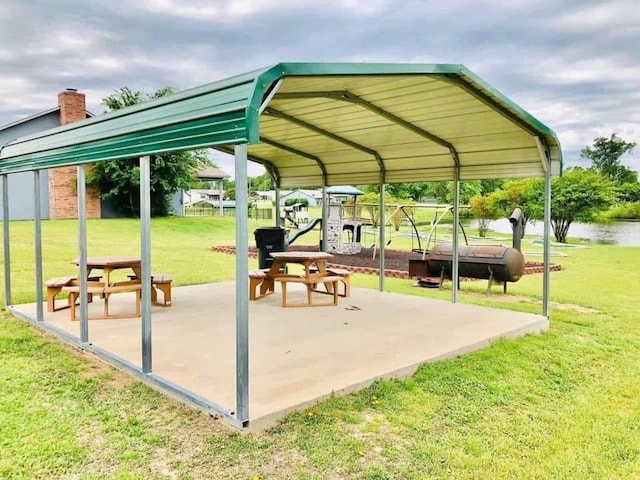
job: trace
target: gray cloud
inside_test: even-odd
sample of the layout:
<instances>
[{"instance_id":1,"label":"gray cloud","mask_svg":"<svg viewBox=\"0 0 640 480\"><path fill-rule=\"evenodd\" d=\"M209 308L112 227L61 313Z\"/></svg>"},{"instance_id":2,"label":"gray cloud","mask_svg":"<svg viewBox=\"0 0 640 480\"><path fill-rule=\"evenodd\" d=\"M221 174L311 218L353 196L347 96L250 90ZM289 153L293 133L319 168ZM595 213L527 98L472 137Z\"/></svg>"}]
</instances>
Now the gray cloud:
<instances>
[{"instance_id":1,"label":"gray cloud","mask_svg":"<svg viewBox=\"0 0 640 480\"><path fill-rule=\"evenodd\" d=\"M513 0L509 2L472 1L428 2L420 0L344 0L338 1L304 0L183 0L80 1L76 0L4 0L0 5L0 125L55 105L57 92L70 86L86 92L90 111L102 113L101 99L123 85L149 92L165 86L187 88L281 61L369 61L463 63L557 132L568 164L578 163L579 150L597 137L617 133L627 140L640 142L640 91L636 85L640 73L640 11L635 0L601 1L567 0ZM624 160L633 168L640 171L640 152Z\"/></svg>"}]
</instances>

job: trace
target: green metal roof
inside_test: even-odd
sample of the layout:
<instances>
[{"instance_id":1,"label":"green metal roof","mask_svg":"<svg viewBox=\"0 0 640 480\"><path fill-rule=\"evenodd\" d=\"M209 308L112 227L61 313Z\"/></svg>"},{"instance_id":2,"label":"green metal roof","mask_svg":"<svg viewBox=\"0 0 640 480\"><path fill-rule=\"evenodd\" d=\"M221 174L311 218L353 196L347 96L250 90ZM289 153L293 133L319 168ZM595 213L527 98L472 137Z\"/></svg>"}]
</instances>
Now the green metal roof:
<instances>
[{"instance_id":1,"label":"green metal roof","mask_svg":"<svg viewBox=\"0 0 640 480\"><path fill-rule=\"evenodd\" d=\"M457 165L462 179L539 176L545 171L542 156L547 152L554 175L561 171L561 149L554 132L461 65L435 64L370 64L282 63L90 119L12 141L0 148L0 173L9 173L120 158L127 158L168 151L208 147L229 151L234 144L248 143L249 158L264 164L282 186L388 183L452 179Z\"/></svg>"}]
</instances>

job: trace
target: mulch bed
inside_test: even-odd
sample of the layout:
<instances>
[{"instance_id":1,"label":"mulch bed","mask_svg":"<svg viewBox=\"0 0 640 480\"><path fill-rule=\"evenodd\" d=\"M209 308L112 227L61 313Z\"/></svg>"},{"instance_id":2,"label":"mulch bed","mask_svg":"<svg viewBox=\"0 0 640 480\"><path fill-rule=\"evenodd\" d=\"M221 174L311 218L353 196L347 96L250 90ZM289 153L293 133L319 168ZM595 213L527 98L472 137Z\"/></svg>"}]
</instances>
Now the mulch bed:
<instances>
[{"instance_id":1,"label":"mulch bed","mask_svg":"<svg viewBox=\"0 0 640 480\"><path fill-rule=\"evenodd\" d=\"M379 270L379 251L376 252L376 258L373 257L373 249L363 247L359 254L349 255L334 254L332 261L329 265L335 267L344 268L357 273L378 274ZM421 259L422 255L414 252L385 249L385 276L393 278L401 278L410 279L408 271L410 259ZM527 262L525 266L525 274L536 273L540 273L544 270L541 262ZM235 246L213 246L213 251L231 254L235 254L236 251ZM319 251L318 247L306 246L290 245L288 250L295 251ZM249 246L249 257L257 257L257 247ZM558 264L551 264L551 271L561 270L561 266Z\"/></svg>"}]
</instances>

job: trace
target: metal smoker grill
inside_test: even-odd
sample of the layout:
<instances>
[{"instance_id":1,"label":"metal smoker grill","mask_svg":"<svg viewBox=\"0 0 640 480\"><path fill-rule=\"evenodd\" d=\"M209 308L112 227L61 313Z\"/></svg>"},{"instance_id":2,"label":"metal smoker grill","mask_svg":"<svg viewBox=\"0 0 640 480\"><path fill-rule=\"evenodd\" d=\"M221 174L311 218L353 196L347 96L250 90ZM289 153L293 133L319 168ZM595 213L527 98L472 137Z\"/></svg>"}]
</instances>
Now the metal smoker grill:
<instances>
[{"instance_id":1,"label":"metal smoker grill","mask_svg":"<svg viewBox=\"0 0 640 480\"><path fill-rule=\"evenodd\" d=\"M487 292L490 292L491 285L495 282L503 283L503 291L506 292L508 282L517 282L523 275L525 266L524 257L520 250L521 240L523 234L524 218L521 210L517 207L509 218L512 225L513 234L512 247L486 245L470 246L462 246L458 248L458 269L460 277L488 279ZM409 275L418 279L423 286L440 286L445 279L451 279L452 273L453 248L451 244L440 244L433 247L424 260L409 260Z\"/></svg>"}]
</instances>

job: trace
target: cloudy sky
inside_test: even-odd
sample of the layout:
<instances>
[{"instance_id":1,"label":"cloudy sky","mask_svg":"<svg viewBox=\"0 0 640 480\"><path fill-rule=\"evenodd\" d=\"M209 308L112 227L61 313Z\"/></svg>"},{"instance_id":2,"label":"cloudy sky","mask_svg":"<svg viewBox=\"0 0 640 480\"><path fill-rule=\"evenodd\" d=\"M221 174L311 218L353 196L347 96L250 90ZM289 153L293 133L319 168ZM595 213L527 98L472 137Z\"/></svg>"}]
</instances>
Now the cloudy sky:
<instances>
[{"instance_id":1,"label":"cloudy sky","mask_svg":"<svg viewBox=\"0 0 640 480\"><path fill-rule=\"evenodd\" d=\"M86 93L88 109L97 115L105 112L100 100L124 85L148 93L165 86L184 89L282 61L462 63L558 133L567 165L580 163L579 151L597 137L615 134L640 145L640 8L637 0L430 0L1 0L0 5L0 126L56 105L58 91L71 87ZM634 169L640 171L640 147L623 161ZM230 161L219 157L218 163L232 174ZM261 167L250 168L250 174L260 174Z\"/></svg>"}]
</instances>

